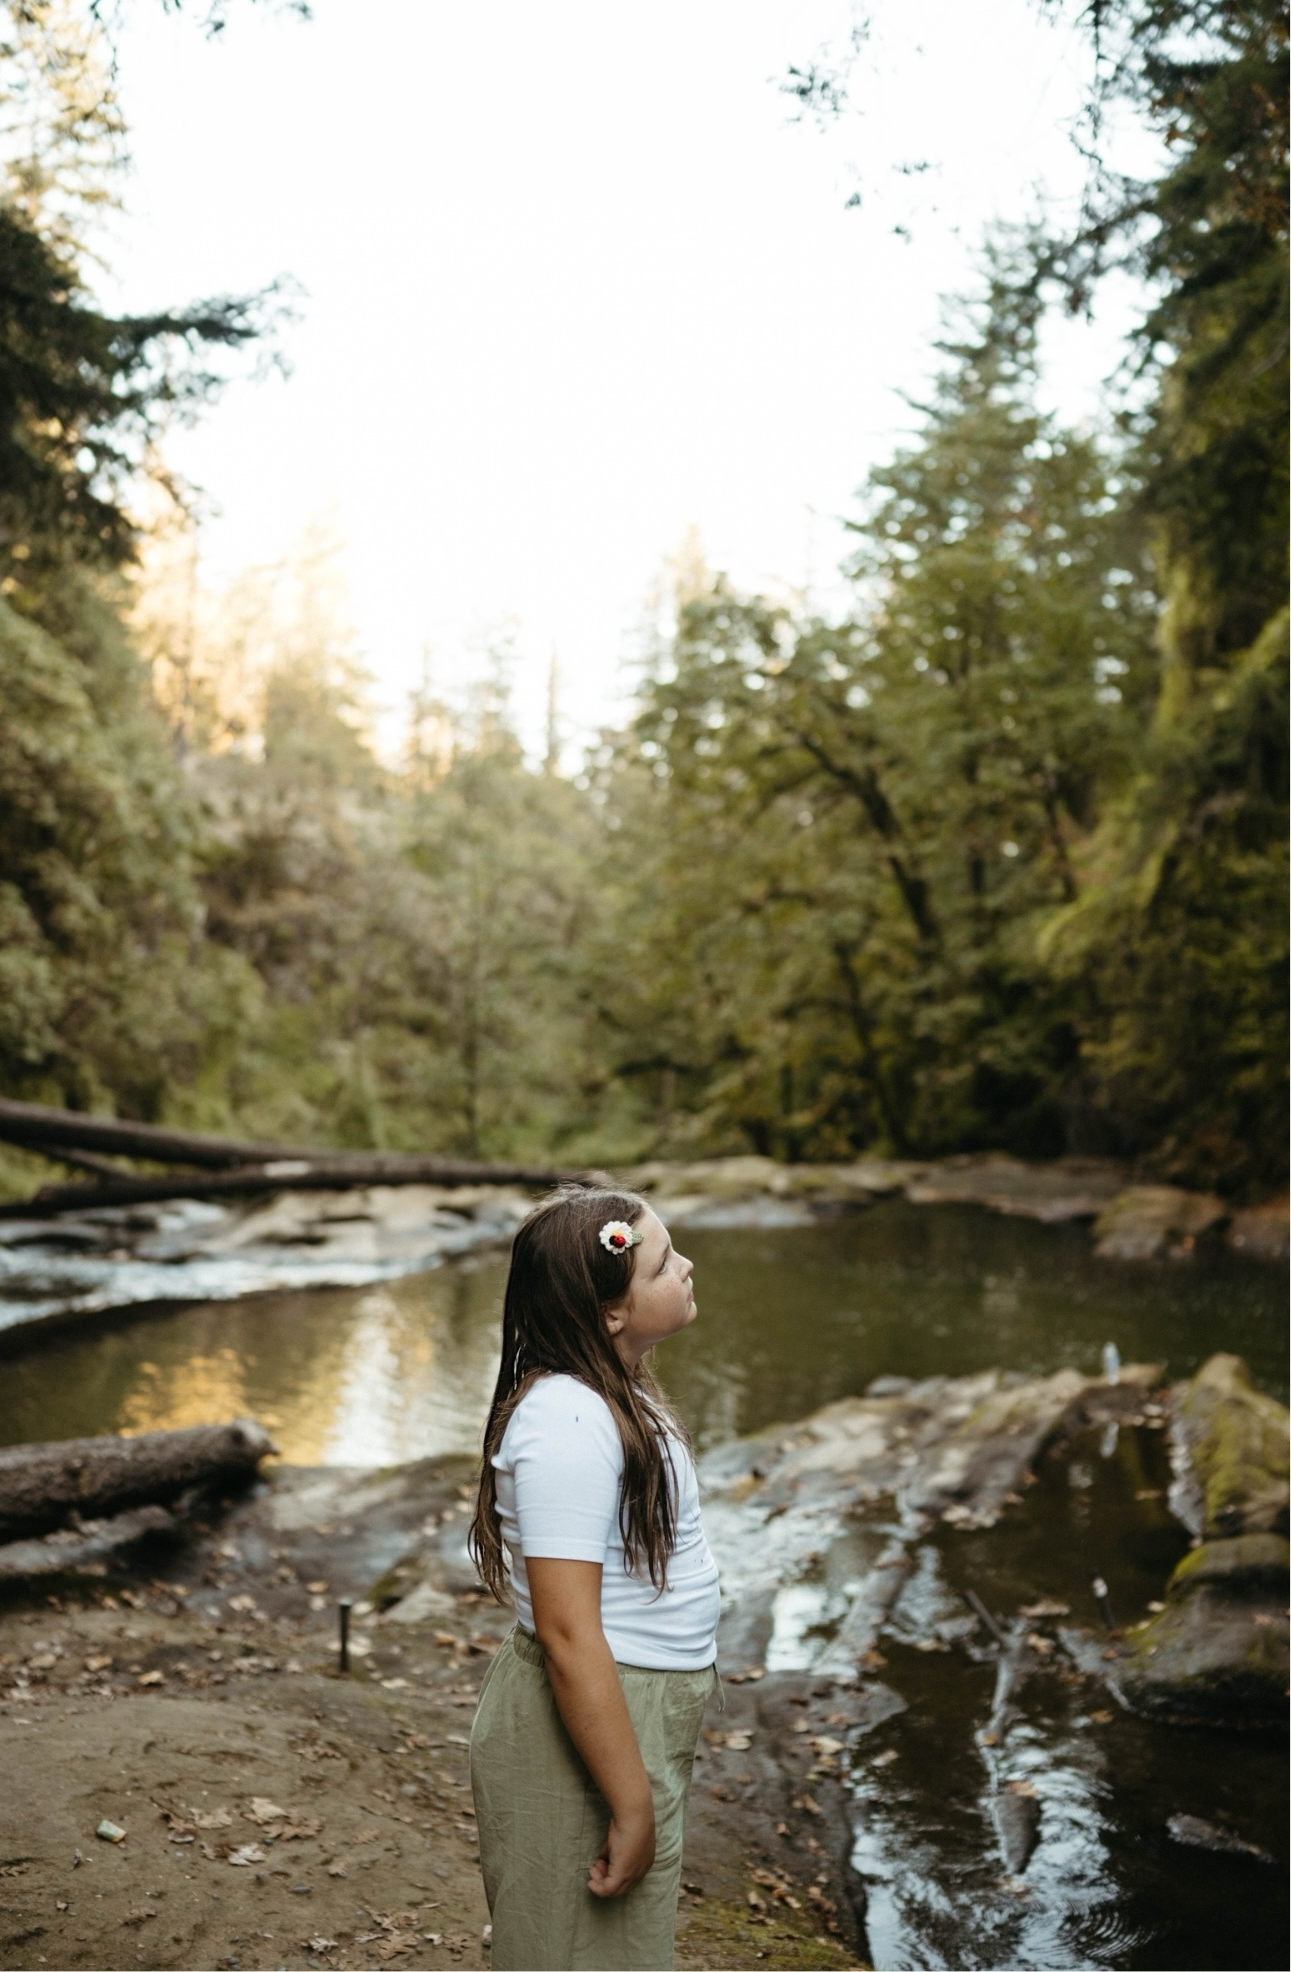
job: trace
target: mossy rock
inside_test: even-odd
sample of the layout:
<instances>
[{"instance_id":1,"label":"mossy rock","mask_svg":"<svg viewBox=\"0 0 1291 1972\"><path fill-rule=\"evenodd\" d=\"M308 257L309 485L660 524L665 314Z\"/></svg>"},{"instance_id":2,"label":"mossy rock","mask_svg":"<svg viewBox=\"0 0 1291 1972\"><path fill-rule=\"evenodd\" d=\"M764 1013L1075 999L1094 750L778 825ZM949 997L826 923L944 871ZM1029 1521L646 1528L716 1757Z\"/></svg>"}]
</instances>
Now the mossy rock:
<instances>
[{"instance_id":1,"label":"mossy rock","mask_svg":"<svg viewBox=\"0 0 1291 1972\"><path fill-rule=\"evenodd\" d=\"M1176 1425L1176 1439L1186 1455L1200 1493L1201 1533L1208 1540L1252 1532L1288 1532L1288 1412L1283 1406L1254 1388L1246 1364L1237 1356L1220 1353L1210 1358L1192 1381L1180 1402Z\"/></svg>"},{"instance_id":2,"label":"mossy rock","mask_svg":"<svg viewBox=\"0 0 1291 1972\"><path fill-rule=\"evenodd\" d=\"M1285 1540L1268 1532L1205 1543L1180 1562L1170 1582L1165 1609L1127 1640L1118 1673L1125 1696L1136 1709L1188 1722L1260 1727L1284 1722L1289 1665L1287 1595L1291 1550Z\"/></svg>"},{"instance_id":3,"label":"mossy rock","mask_svg":"<svg viewBox=\"0 0 1291 1972\"><path fill-rule=\"evenodd\" d=\"M1291 1555L1287 1540L1271 1533L1256 1533L1204 1543L1180 1560L1168 1585L1167 1595L1173 1597L1204 1585L1237 1600L1285 1599Z\"/></svg>"}]
</instances>

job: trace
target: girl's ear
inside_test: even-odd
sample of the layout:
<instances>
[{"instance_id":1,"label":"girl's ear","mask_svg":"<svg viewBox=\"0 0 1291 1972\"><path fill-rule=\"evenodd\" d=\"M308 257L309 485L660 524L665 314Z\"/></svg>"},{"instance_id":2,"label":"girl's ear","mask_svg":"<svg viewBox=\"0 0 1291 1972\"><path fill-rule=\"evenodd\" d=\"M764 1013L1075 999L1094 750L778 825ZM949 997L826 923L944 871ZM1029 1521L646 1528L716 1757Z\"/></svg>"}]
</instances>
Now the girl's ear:
<instances>
[{"instance_id":1,"label":"girl's ear","mask_svg":"<svg viewBox=\"0 0 1291 1972\"><path fill-rule=\"evenodd\" d=\"M625 1326L625 1318L619 1307L611 1307L603 1310L603 1316L608 1333L613 1337L622 1331Z\"/></svg>"}]
</instances>

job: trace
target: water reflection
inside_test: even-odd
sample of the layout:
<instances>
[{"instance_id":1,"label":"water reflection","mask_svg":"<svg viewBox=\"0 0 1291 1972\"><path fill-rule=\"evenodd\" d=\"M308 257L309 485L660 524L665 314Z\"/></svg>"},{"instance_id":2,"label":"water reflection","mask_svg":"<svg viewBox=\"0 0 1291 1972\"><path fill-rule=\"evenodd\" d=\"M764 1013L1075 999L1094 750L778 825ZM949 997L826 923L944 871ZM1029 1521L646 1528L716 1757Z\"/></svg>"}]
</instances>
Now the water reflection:
<instances>
[{"instance_id":1,"label":"water reflection","mask_svg":"<svg viewBox=\"0 0 1291 1972\"><path fill-rule=\"evenodd\" d=\"M700 1320L661 1352L660 1370L703 1449L778 1420L793 1420L883 1374L964 1374L993 1365L1047 1372L1065 1364L1096 1372L1110 1337L1124 1357L1160 1361L1182 1376L1220 1346L1246 1356L1263 1387L1284 1392L1284 1271L1219 1256L1189 1266L1114 1267L1093 1260L1085 1230L993 1217L964 1207L917 1208L897 1200L845 1219L790 1230L687 1230L684 1244L695 1260ZM380 1463L435 1451L469 1451L476 1446L494 1372L505 1258L496 1255L371 1287L280 1292L231 1303L199 1303L157 1319L138 1314L63 1330L0 1366L0 1443L163 1427L253 1412L269 1424L292 1461Z\"/></svg>"},{"instance_id":2,"label":"water reflection","mask_svg":"<svg viewBox=\"0 0 1291 1972\"><path fill-rule=\"evenodd\" d=\"M154 1319L134 1317L106 1328L67 1330L43 1348L0 1366L4 1397L0 1431L5 1442L163 1429L254 1414L272 1430L285 1458L293 1463L375 1465L434 1454L475 1452L496 1369L496 1316L505 1272L501 1260L401 1279L372 1289L280 1293L237 1304L203 1304Z\"/></svg>"},{"instance_id":3,"label":"water reflection","mask_svg":"<svg viewBox=\"0 0 1291 1972\"><path fill-rule=\"evenodd\" d=\"M1022 1967L1231 1968L1285 1964L1283 1886L1277 1871L1230 1859L1183 1857L1168 1839L1168 1817L1182 1810L1278 1848L1285 1819L1284 1749L1269 1738L1166 1729L1121 1712L1106 1694L1069 1674L1061 1649L1039 1654L993 1718L995 1667L963 1622L963 1590L971 1585L1004 1622L1016 1611L1069 1610L1076 1622L1092 1620L1089 1572L1106 1572L1120 1621L1138 1617L1188 1543L1163 1506L1168 1460L1161 1433L1122 1429L1112 1455L1100 1459L1097 1438L1046 1457L1023 1512L986 1531L941 1530L921 1548L883 1640L884 1678L906 1699L907 1712L862 1744L854 1773L854 1866L865 1883L867 1931L873 1963L887 1967ZM1017 1789L1038 1805L1035 1851L1015 1875L1005 1861L1001 1805Z\"/></svg>"}]
</instances>

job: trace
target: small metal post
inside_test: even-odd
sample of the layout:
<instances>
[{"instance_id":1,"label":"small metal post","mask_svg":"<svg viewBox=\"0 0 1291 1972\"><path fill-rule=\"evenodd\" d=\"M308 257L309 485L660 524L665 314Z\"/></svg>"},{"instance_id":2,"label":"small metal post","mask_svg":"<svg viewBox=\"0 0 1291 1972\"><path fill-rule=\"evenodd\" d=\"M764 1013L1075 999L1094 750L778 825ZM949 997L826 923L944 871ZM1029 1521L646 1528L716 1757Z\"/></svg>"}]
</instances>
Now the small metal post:
<instances>
[{"instance_id":1,"label":"small metal post","mask_svg":"<svg viewBox=\"0 0 1291 1972\"><path fill-rule=\"evenodd\" d=\"M338 1668L341 1673L348 1673L350 1669L349 1640L352 1603L351 1598L341 1598L338 1603L339 1625L339 1661Z\"/></svg>"},{"instance_id":2,"label":"small metal post","mask_svg":"<svg viewBox=\"0 0 1291 1972\"><path fill-rule=\"evenodd\" d=\"M1090 1578L1092 1591L1102 1620L1109 1633L1114 1631L1116 1626L1106 1582L1099 1574L1093 1573Z\"/></svg>"}]
</instances>

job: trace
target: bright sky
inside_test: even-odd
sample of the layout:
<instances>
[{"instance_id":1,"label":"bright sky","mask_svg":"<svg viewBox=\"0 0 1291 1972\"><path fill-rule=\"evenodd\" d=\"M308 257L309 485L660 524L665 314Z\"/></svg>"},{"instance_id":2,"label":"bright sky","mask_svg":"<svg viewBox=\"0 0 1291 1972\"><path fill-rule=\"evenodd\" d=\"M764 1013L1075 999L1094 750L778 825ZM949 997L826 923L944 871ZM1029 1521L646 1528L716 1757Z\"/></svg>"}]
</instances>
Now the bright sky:
<instances>
[{"instance_id":1,"label":"bright sky","mask_svg":"<svg viewBox=\"0 0 1291 1972\"><path fill-rule=\"evenodd\" d=\"M590 0L316 0L312 22L242 3L218 40L205 40L195 18L137 0L119 40L120 86L135 166L115 235L113 300L137 309L294 278L305 291L285 341L291 378L237 383L169 457L206 495L202 574L210 582L285 552L313 518L331 515L345 543L359 639L386 707L399 708L429 644L442 685L478 670L485 642L510 622L520 657L516 691L526 733L537 742L550 653L559 654L563 724L572 741L621 707L647 595L688 528L739 585L803 590L828 604L854 489L911 423L899 393L918 389L930 370L941 296L971 284L971 254L991 220L1025 218L1041 190L1070 207L1082 170L1068 138L1089 59L1083 42L1028 0L875 0L875 32L856 65L853 114L822 135L776 87L789 68L848 38L848 0L656 0L645 9ZM1052 399L1075 418L1094 415L1129 302L1111 295L1098 326L1056 329L1049 370Z\"/></svg>"}]
</instances>

